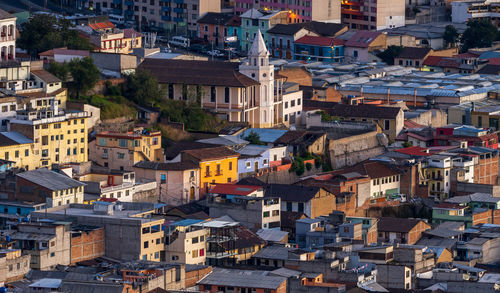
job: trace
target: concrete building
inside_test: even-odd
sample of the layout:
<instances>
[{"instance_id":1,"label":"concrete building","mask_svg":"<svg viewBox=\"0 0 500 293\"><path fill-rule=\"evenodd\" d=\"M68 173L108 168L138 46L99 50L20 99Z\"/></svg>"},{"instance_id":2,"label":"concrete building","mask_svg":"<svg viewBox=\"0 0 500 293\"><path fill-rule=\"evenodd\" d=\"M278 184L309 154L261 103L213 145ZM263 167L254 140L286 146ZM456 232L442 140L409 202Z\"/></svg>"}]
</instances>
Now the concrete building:
<instances>
[{"instance_id":1,"label":"concrete building","mask_svg":"<svg viewBox=\"0 0 500 293\"><path fill-rule=\"evenodd\" d=\"M236 0L234 11L239 15L253 8L258 9L282 11L289 11L288 23L300 23L316 21L336 23L340 23L341 18L340 11L340 1L334 0L324 0L316 1L308 0L300 2L301 1L278 2L266 0L250 1L252 0Z\"/></svg>"},{"instance_id":2,"label":"concrete building","mask_svg":"<svg viewBox=\"0 0 500 293\"><path fill-rule=\"evenodd\" d=\"M76 226L71 227L71 264L75 264L82 261L89 260L105 255L105 233L103 227L75 225Z\"/></svg>"},{"instance_id":3,"label":"concrete building","mask_svg":"<svg viewBox=\"0 0 500 293\"><path fill-rule=\"evenodd\" d=\"M392 243L411 244L415 244L419 240L421 236L424 231L430 229L430 225L422 220L418 219L400 218L395 218L383 217L379 219L377 226L378 230L378 241L384 243Z\"/></svg>"},{"instance_id":4,"label":"concrete building","mask_svg":"<svg viewBox=\"0 0 500 293\"><path fill-rule=\"evenodd\" d=\"M179 205L198 200L200 199L200 166L190 161L177 162L173 163L163 163L142 161L135 164L133 168L137 178L155 181L157 185L157 192L161 201L169 205Z\"/></svg>"},{"instance_id":5,"label":"concrete building","mask_svg":"<svg viewBox=\"0 0 500 293\"><path fill-rule=\"evenodd\" d=\"M62 174L42 168L35 170L16 174L16 190L15 197L11 199L30 201L38 203L45 203L48 208L52 207L70 204L73 203L83 203L84 187L85 184Z\"/></svg>"},{"instance_id":6,"label":"concrete building","mask_svg":"<svg viewBox=\"0 0 500 293\"><path fill-rule=\"evenodd\" d=\"M3 10L0 10L0 57L1 61L8 60L12 60L16 58L15 54L16 50L16 17L7 12Z\"/></svg>"},{"instance_id":7,"label":"concrete building","mask_svg":"<svg viewBox=\"0 0 500 293\"><path fill-rule=\"evenodd\" d=\"M177 262L185 264L205 264L207 249L207 244L206 240L209 235L209 229L202 228L199 226L193 225L204 221L202 220L186 219L171 223L167 227L165 249L165 259L170 262Z\"/></svg>"},{"instance_id":8,"label":"concrete building","mask_svg":"<svg viewBox=\"0 0 500 293\"><path fill-rule=\"evenodd\" d=\"M412 281L412 271L410 267L404 265L388 264L377 264L377 283L378 283L385 288L390 289L397 289L410 290L414 288L414 285Z\"/></svg>"},{"instance_id":9,"label":"concrete building","mask_svg":"<svg viewBox=\"0 0 500 293\"><path fill-rule=\"evenodd\" d=\"M38 223L22 223L17 226L17 231L11 235L11 239L16 242L15 247L22 250L31 256L30 265L31 269L48 270L58 265L69 265L71 261L71 251L70 247L71 239L69 228L70 223Z\"/></svg>"},{"instance_id":10,"label":"concrete building","mask_svg":"<svg viewBox=\"0 0 500 293\"><path fill-rule=\"evenodd\" d=\"M405 25L405 0L391 1L386 0L374 2L366 0L367 1L355 2L342 2L342 23L348 24L350 29L367 30L375 31L384 29L400 27Z\"/></svg>"},{"instance_id":11,"label":"concrete building","mask_svg":"<svg viewBox=\"0 0 500 293\"><path fill-rule=\"evenodd\" d=\"M240 47L243 52L248 52L252 45L258 34L262 34L263 41L265 46L269 46L269 39L267 33L268 30L272 29L275 25L288 23L288 11L284 11L260 10L252 8L240 15L241 19L241 32Z\"/></svg>"},{"instance_id":12,"label":"concrete building","mask_svg":"<svg viewBox=\"0 0 500 293\"><path fill-rule=\"evenodd\" d=\"M154 204L138 203L122 203L96 202L92 205L74 204L69 206L52 208L47 210L46 212L32 213L32 219L72 220L76 224L92 226L100 226L104 227L105 235L105 256L121 260L146 260L158 262L164 258L164 231L160 228L164 222L164 218L159 218L152 215L156 211ZM164 205L157 205L158 208Z\"/></svg>"},{"instance_id":13,"label":"concrete building","mask_svg":"<svg viewBox=\"0 0 500 293\"><path fill-rule=\"evenodd\" d=\"M283 293L287 292L287 278L279 276L270 276L267 271L258 271L223 269L219 269L215 269L208 275L197 283L199 292L217 292L217 290L227 291L230 288L235 288L239 291L249 288L255 288L256 292Z\"/></svg>"},{"instance_id":14,"label":"concrete building","mask_svg":"<svg viewBox=\"0 0 500 293\"><path fill-rule=\"evenodd\" d=\"M473 20L480 19L485 19L491 21L495 26L499 27L499 16L498 11L500 4L498 1L478 0L463 0L459 1L451 1L451 17L453 23L466 23Z\"/></svg>"},{"instance_id":15,"label":"concrete building","mask_svg":"<svg viewBox=\"0 0 500 293\"><path fill-rule=\"evenodd\" d=\"M229 184L217 184L211 189L211 193L207 195L206 205L209 209L209 216L215 218L227 215L244 226L253 231L261 229L280 229L280 208L281 206L279 197L264 196L263 190L262 186L235 185Z\"/></svg>"},{"instance_id":16,"label":"concrete building","mask_svg":"<svg viewBox=\"0 0 500 293\"><path fill-rule=\"evenodd\" d=\"M104 167L114 170L126 170L131 171L136 163L142 161L163 162L163 150L161 147L161 132L137 131L134 132L124 133L101 132L97 134L96 140L95 144L91 147L90 152L89 159Z\"/></svg>"},{"instance_id":17,"label":"concrete building","mask_svg":"<svg viewBox=\"0 0 500 293\"><path fill-rule=\"evenodd\" d=\"M106 14L122 15L127 22L134 22L139 27L144 28L164 30L173 35L187 35L195 38L197 30L197 19L207 12L221 12L221 0L179 0L175 2L155 0L140 3L124 0L94 0L94 6L98 12L106 12Z\"/></svg>"},{"instance_id":18,"label":"concrete building","mask_svg":"<svg viewBox=\"0 0 500 293\"><path fill-rule=\"evenodd\" d=\"M22 249L0 249L0 283L6 283L15 281L22 280L25 276L30 270L30 266L31 254L22 254Z\"/></svg>"}]
</instances>

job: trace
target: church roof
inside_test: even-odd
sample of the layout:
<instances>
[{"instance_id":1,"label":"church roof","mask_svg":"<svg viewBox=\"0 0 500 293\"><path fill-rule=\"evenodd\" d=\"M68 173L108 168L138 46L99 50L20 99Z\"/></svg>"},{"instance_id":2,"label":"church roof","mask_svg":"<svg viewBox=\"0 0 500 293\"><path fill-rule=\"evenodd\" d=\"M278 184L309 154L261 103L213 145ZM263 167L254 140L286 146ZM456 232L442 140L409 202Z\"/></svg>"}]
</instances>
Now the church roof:
<instances>
[{"instance_id":1,"label":"church roof","mask_svg":"<svg viewBox=\"0 0 500 293\"><path fill-rule=\"evenodd\" d=\"M252 45L249 51L248 56L269 56L269 52L268 51L260 30L259 29L253 41Z\"/></svg>"}]
</instances>

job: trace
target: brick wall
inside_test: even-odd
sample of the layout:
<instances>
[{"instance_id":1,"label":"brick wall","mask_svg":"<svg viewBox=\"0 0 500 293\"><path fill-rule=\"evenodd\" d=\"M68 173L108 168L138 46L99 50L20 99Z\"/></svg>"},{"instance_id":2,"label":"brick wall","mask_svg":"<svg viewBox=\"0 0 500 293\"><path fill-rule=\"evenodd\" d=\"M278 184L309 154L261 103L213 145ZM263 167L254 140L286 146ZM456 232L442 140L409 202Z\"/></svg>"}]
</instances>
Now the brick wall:
<instances>
[{"instance_id":1,"label":"brick wall","mask_svg":"<svg viewBox=\"0 0 500 293\"><path fill-rule=\"evenodd\" d=\"M426 231L426 230L430 229L430 225L422 221L421 221L409 232L408 243L409 244L415 244L421 237L422 232Z\"/></svg>"},{"instance_id":2,"label":"brick wall","mask_svg":"<svg viewBox=\"0 0 500 293\"><path fill-rule=\"evenodd\" d=\"M185 288L188 288L196 285L197 282L203 278L203 277L212 272L212 267L208 267L197 270L190 271L185 273Z\"/></svg>"},{"instance_id":3,"label":"brick wall","mask_svg":"<svg viewBox=\"0 0 500 293\"><path fill-rule=\"evenodd\" d=\"M76 233L73 233L71 239L71 263L74 264L77 262L87 260L93 259L100 256L103 256L105 252L104 235L105 235L104 228L98 228L91 231L82 231L80 235L75 237Z\"/></svg>"}]
</instances>

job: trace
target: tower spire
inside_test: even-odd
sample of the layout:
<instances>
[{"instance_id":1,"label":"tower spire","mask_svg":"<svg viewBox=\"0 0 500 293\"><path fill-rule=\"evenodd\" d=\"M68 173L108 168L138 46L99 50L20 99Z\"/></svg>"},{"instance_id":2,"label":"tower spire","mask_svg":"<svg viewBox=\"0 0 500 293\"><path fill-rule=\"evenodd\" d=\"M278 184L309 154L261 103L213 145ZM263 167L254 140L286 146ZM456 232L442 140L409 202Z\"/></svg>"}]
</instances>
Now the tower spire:
<instances>
[{"instance_id":1,"label":"tower spire","mask_svg":"<svg viewBox=\"0 0 500 293\"><path fill-rule=\"evenodd\" d=\"M259 29L254 39L251 47L249 51L248 56L251 56L255 57L259 56L264 57L268 57L269 55L269 51L268 51L264 40L261 33L260 29Z\"/></svg>"}]
</instances>

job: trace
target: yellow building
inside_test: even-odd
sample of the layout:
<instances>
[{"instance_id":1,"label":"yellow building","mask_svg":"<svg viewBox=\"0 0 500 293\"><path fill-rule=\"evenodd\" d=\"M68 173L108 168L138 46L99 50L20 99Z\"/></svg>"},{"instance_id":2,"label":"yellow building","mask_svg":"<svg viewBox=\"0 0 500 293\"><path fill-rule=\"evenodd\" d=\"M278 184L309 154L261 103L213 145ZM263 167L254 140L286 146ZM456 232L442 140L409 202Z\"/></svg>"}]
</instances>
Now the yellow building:
<instances>
[{"instance_id":1,"label":"yellow building","mask_svg":"<svg viewBox=\"0 0 500 293\"><path fill-rule=\"evenodd\" d=\"M182 160L192 161L200 165L200 195L209 192L210 185L216 183L230 183L237 180L237 176L238 172L237 167L237 161L240 154L231 150L229 148L222 146L217 147L182 151Z\"/></svg>"},{"instance_id":2,"label":"yellow building","mask_svg":"<svg viewBox=\"0 0 500 293\"><path fill-rule=\"evenodd\" d=\"M64 111L52 110L28 110L18 111L17 117L10 120L10 129L20 133L28 138L33 140L34 153L39 159L38 167L49 166L55 163L84 162L88 161L87 122L89 115L87 112L78 112L64 113Z\"/></svg>"},{"instance_id":3,"label":"yellow building","mask_svg":"<svg viewBox=\"0 0 500 293\"><path fill-rule=\"evenodd\" d=\"M163 151L161 144L161 132L136 131L127 133L118 133L104 132L97 134L95 144L90 149L90 160L102 166L115 170L133 170L133 166L140 161L164 162Z\"/></svg>"},{"instance_id":4,"label":"yellow building","mask_svg":"<svg viewBox=\"0 0 500 293\"><path fill-rule=\"evenodd\" d=\"M40 163L40 159L39 155L35 155L33 140L29 139L18 132L0 132L0 159L3 159L14 162L13 167L21 168L25 168L27 170L32 170L38 167Z\"/></svg>"}]
</instances>

